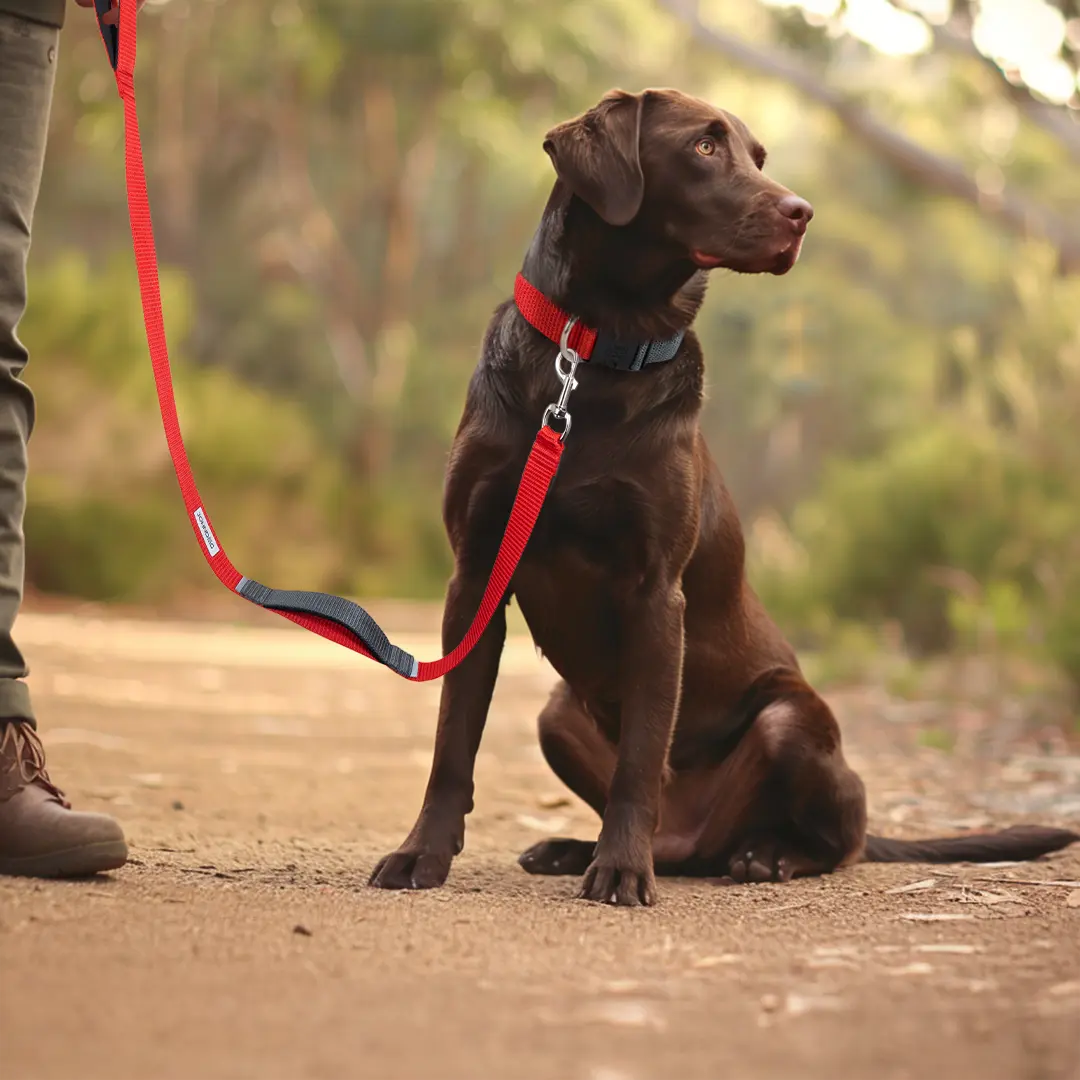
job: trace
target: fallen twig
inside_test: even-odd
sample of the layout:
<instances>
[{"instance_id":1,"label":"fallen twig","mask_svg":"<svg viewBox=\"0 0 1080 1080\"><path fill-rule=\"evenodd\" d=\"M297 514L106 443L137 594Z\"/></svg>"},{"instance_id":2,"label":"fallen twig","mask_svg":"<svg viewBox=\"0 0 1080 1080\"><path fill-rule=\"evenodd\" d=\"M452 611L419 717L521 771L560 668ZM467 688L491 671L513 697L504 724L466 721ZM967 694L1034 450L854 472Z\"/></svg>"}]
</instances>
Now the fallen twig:
<instances>
[{"instance_id":1,"label":"fallen twig","mask_svg":"<svg viewBox=\"0 0 1080 1080\"><path fill-rule=\"evenodd\" d=\"M902 913L896 917L901 920L917 922L971 921L975 921L975 916L966 914L942 913L929 913L915 912L913 913Z\"/></svg>"},{"instance_id":2,"label":"fallen twig","mask_svg":"<svg viewBox=\"0 0 1080 1080\"><path fill-rule=\"evenodd\" d=\"M1080 881L1056 880L1043 880L995 878L978 877L971 880L987 883L1014 885L1080 889Z\"/></svg>"},{"instance_id":3,"label":"fallen twig","mask_svg":"<svg viewBox=\"0 0 1080 1080\"><path fill-rule=\"evenodd\" d=\"M928 890L937 887L938 883L938 878L927 878L905 885L892 888L885 890L885 895L901 894Z\"/></svg>"},{"instance_id":4,"label":"fallen twig","mask_svg":"<svg viewBox=\"0 0 1080 1080\"><path fill-rule=\"evenodd\" d=\"M813 898L798 902L768 908L748 911L746 914L751 915L770 915L787 911L799 909L807 907L814 903Z\"/></svg>"}]
</instances>

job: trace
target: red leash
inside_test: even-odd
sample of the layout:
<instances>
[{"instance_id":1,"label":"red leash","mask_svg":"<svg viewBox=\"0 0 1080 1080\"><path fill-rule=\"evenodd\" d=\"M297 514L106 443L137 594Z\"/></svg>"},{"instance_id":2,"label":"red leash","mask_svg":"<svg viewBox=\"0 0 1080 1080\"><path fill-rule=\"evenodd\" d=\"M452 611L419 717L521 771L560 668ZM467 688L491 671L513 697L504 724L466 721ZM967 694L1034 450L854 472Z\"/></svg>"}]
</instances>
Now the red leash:
<instances>
[{"instance_id":1,"label":"red leash","mask_svg":"<svg viewBox=\"0 0 1080 1080\"><path fill-rule=\"evenodd\" d=\"M572 370L558 405L550 407L530 452L489 582L471 627L456 648L440 660L418 663L411 655L390 644L373 619L353 601L320 593L269 589L241 575L225 554L201 499L187 457L177 415L162 315L157 263L134 90L137 15L134 0L120 0L119 28L102 24L101 17L110 9L110 0L95 0L100 28L124 108L125 152L128 204L147 340L167 443L189 518L206 560L220 581L230 590L326 638L380 662L415 682L437 679L458 665L476 644L505 595L555 475L562 452L562 437L547 425L549 414L568 422L565 403L573 383Z\"/></svg>"}]
</instances>

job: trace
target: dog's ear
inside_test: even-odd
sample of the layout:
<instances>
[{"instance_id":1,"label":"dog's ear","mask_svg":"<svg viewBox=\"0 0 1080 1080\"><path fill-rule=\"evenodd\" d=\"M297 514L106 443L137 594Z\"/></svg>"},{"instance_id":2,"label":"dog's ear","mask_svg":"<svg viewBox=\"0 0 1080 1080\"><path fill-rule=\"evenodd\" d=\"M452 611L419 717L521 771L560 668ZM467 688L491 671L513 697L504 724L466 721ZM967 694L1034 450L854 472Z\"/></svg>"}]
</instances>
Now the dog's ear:
<instances>
[{"instance_id":1,"label":"dog's ear","mask_svg":"<svg viewBox=\"0 0 1080 1080\"><path fill-rule=\"evenodd\" d=\"M639 212L644 194L644 179L640 161L639 142L644 95L615 90L610 92L594 107L579 117L556 126L547 133L543 144L560 179L607 223L617 226L627 225Z\"/></svg>"}]
</instances>

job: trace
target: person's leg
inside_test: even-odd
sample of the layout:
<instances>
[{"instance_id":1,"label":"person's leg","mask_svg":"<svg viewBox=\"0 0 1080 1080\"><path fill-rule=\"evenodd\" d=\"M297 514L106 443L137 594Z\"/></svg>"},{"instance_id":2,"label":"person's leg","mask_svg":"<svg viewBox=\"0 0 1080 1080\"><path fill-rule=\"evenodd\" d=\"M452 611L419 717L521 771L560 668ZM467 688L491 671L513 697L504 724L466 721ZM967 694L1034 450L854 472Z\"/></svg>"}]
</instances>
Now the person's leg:
<instances>
[{"instance_id":1,"label":"person's leg","mask_svg":"<svg viewBox=\"0 0 1080 1080\"><path fill-rule=\"evenodd\" d=\"M0 873L54 876L85 874L121 866L126 859L126 845L118 823L103 815L74 813L48 777L26 683L27 665L11 634L22 599L24 568L23 519L26 499L27 443L34 421L33 396L20 377L28 356L15 331L26 304L26 263L30 241L30 227L41 177L54 78L59 33L55 28L0 12Z\"/></svg>"},{"instance_id":2,"label":"person's leg","mask_svg":"<svg viewBox=\"0 0 1080 1080\"><path fill-rule=\"evenodd\" d=\"M27 469L27 442L34 423L34 401L29 388L19 378L29 356L15 333L26 303L26 263L30 241L30 226L41 176L54 77L58 30L0 13L0 171L0 717L19 718L34 724L29 692L22 680L28 673L25 661L11 634L22 598L24 566L23 520Z\"/></svg>"}]
</instances>

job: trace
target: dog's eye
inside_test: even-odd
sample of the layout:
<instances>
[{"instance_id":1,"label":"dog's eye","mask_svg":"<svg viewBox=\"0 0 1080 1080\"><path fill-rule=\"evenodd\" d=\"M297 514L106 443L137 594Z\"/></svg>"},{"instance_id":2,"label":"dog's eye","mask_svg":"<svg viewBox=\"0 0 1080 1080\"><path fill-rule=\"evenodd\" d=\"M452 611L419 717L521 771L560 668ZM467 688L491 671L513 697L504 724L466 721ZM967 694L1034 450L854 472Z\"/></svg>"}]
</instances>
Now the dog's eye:
<instances>
[{"instance_id":1,"label":"dog's eye","mask_svg":"<svg viewBox=\"0 0 1080 1080\"><path fill-rule=\"evenodd\" d=\"M711 156L716 153L717 146L715 138L710 136L699 139L695 145L696 152L703 156Z\"/></svg>"}]
</instances>

